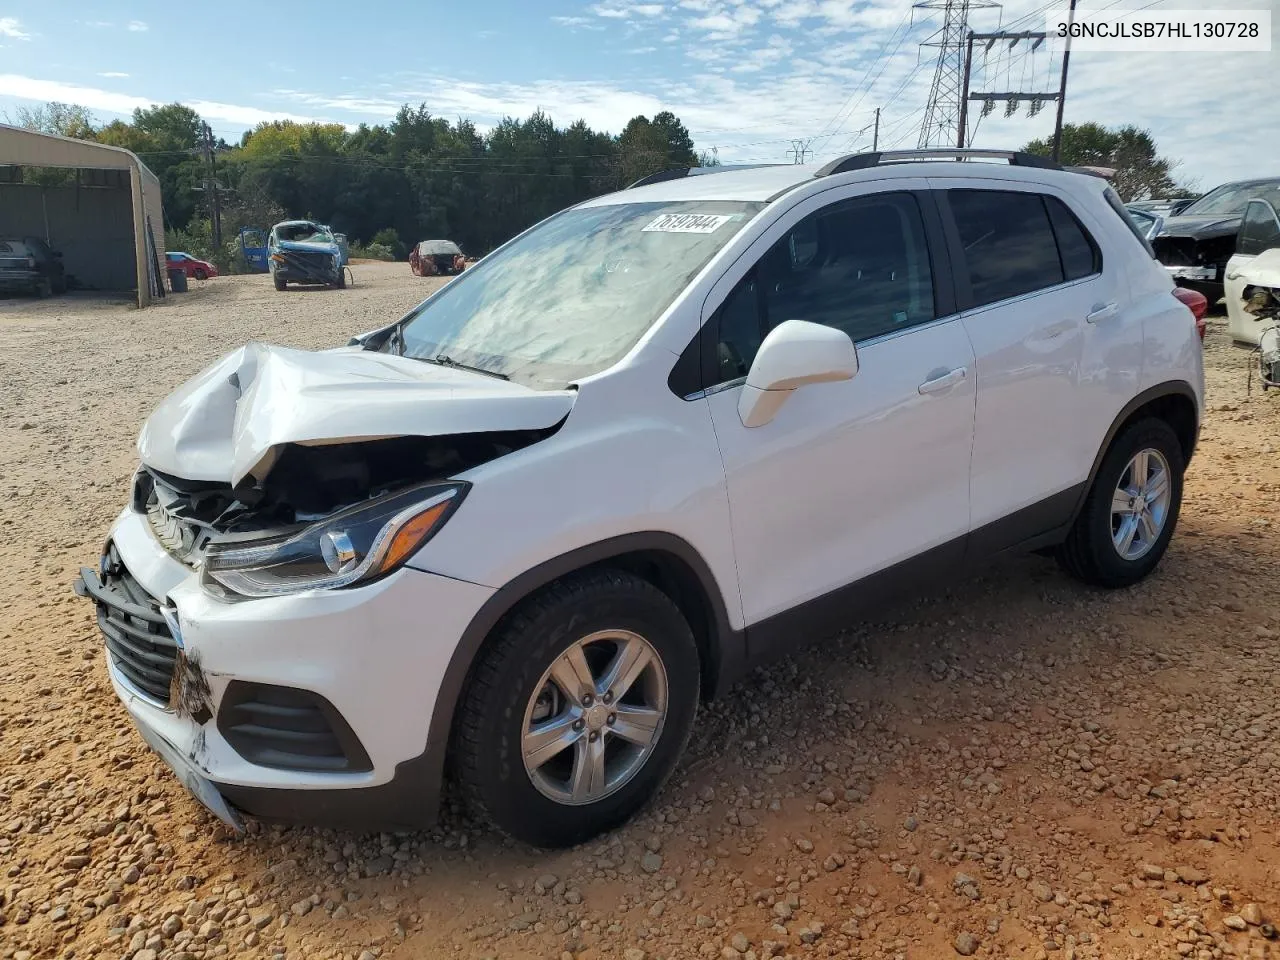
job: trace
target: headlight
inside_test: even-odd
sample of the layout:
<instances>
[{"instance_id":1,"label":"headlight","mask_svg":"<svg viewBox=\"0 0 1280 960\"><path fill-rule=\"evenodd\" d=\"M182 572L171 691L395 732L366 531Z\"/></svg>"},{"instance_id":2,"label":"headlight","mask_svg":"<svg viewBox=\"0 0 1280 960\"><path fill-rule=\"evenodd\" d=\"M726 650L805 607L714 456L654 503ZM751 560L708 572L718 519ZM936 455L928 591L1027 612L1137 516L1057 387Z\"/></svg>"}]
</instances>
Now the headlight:
<instances>
[{"instance_id":1,"label":"headlight","mask_svg":"<svg viewBox=\"0 0 1280 960\"><path fill-rule=\"evenodd\" d=\"M467 493L468 483L434 483L409 489L340 511L287 536L264 540L211 543L205 558L203 577L205 586L220 594L226 591L245 597L265 597L317 589L338 589L372 581L401 567L447 520Z\"/></svg>"}]
</instances>

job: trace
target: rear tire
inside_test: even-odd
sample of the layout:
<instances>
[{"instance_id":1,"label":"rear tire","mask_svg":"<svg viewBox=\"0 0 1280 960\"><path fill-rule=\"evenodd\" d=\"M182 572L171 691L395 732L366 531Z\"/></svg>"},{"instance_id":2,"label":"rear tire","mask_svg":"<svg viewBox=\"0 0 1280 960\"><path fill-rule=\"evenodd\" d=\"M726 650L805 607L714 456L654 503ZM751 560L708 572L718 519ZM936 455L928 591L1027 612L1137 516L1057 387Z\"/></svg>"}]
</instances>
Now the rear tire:
<instances>
[{"instance_id":1,"label":"rear tire","mask_svg":"<svg viewBox=\"0 0 1280 960\"><path fill-rule=\"evenodd\" d=\"M1183 488L1184 458L1176 434L1166 422L1152 418L1130 425L1116 438L1104 457L1082 510L1056 556L1066 572L1086 583L1107 588L1127 587L1147 577L1161 561L1174 531L1179 514Z\"/></svg>"},{"instance_id":2,"label":"rear tire","mask_svg":"<svg viewBox=\"0 0 1280 960\"><path fill-rule=\"evenodd\" d=\"M338 273L336 284L335 284L338 289L345 289L347 285L345 268L340 267Z\"/></svg>"},{"instance_id":3,"label":"rear tire","mask_svg":"<svg viewBox=\"0 0 1280 960\"><path fill-rule=\"evenodd\" d=\"M277 291L282 291L286 290L287 282L284 277L277 272L273 272L272 276L274 287Z\"/></svg>"},{"instance_id":4,"label":"rear tire","mask_svg":"<svg viewBox=\"0 0 1280 960\"><path fill-rule=\"evenodd\" d=\"M42 299L52 296L53 292L52 284L49 279L44 279L37 282L35 289L36 296Z\"/></svg>"},{"instance_id":5,"label":"rear tire","mask_svg":"<svg viewBox=\"0 0 1280 960\"><path fill-rule=\"evenodd\" d=\"M603 570L567 577L528 599L500 623L475 664L456 722L452 753L458 781L472 808L512 838L540 847L562 847L580 843L629 819L651 799L673 770L691 730L699 699L699 657L690 627L672 600L647 581L618 570Z\"/></svg>"},{"instance_id":6,"label":"rear tire","mask_svg":"<svg viewBox=\"0 0 1280 960\"><path fill-rule=\"evenodd\" d=\"M194 278L200 281L208 280L208 275L206 271L202 269L196 269L194 272Z\"/></svg>"}]
</instances>

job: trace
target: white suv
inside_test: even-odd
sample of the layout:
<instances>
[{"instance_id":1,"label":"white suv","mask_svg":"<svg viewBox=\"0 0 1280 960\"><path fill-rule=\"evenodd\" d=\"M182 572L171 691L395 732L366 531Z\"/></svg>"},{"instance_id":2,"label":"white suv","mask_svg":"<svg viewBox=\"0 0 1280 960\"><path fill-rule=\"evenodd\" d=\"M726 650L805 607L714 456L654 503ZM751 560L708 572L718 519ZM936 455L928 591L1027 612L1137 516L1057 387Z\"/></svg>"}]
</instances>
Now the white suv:
<instances>
[{"instance_id":1,"label":"white suv","mask_svg":"<svg viewBox=\"0 0 1280 960\"><path fill-rule=\"evenodd\" d=\"M677 762L701 699L724 693L751 665L834 630L901 589L935 589L938 579L1005 551L1054 549L1070 573L1104 588L1132 584L1154 569L1172 536L1203 407L1202 354L1193 318L1105 180L1020 154L938 157L860 154L825 165L672 172L559 213L508 242L396 322L321 353L249 344L180 387L143 426L131 502L114 524L98 569L85 569L76 590L95 601L112 683L145 737L205 804L232 825L241 814L338 825L412 828L432 820L446 769L475 808L512 836L546 847L579 842L628 818L654 794Z\"/></svg>"}]
</instances>

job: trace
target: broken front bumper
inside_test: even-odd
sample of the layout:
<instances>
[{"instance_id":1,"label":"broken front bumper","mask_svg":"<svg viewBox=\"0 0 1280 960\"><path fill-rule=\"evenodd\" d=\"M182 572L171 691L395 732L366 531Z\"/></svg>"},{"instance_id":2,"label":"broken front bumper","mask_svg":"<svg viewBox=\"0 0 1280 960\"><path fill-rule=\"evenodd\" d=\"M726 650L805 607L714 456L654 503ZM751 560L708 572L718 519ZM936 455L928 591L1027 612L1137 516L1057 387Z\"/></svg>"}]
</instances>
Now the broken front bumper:
<instances>
[{"instance_id":1,"label":"broken front bumper","mask_svg":"<svg viewBox=\"0 0 1280 960\"><path fill-rule=\"evenodd\" d=\"M1203 282L1219 282L1219 269L1216 265L1202 266L1183 265L1175 266L1166 265L1165 268L1173 279L1178 279Z\"/></svg>"},{"instance_id":2,"label":"broken front bumper","mask_svg":"<svg viewBox=\"0 0 1280 960\"><path fill-rule=\"evenodd\" d=\"M78 591L94 600L108 650L108 670L114 690L153 747L157 738L173 752L156 749L189 785L201 779L239 810L260 816L342 826L419 827L433 819L439 786L423 758L430 736L429 723L437 691L459 638L492 589L406 568L365 587L232 602L215 599L200 589L197 574L167 553L155 538L144 515L126 509L112 529L105 563L96 571L85 569Z\"/></svg>"}]
</instances>

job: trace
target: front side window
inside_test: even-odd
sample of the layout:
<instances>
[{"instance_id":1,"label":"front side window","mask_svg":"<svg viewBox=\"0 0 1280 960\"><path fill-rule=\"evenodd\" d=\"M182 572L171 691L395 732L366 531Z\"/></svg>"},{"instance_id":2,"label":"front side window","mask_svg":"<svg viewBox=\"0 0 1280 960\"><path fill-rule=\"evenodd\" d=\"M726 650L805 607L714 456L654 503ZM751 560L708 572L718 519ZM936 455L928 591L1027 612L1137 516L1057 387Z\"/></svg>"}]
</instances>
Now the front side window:
<instances>
[{"instance_id":1,"label":"front side window","mask_svg":"<svg viewBox=\"0 0 1280 960\"><path fill-rule=\"evenodd\" d=\"M766 333L787 320L796 319L825 325L844 331L856 343L933 320L936 315L932 274L922 218L916 199L910 193L891 193L839 202L806 217L774 244L728 297L713 319L718 331L715 383L745 376Z\"/></svg>"},{"instance_id":2,"label":"front side window","mask_svg":"<svg viewBox=\"0 0 1280 960\"><path fill-rule=\"evenodd\" d=\"M972 293L972 306L976 307L1015 297L1062 283L1064 275L1053 230L1043 201L1039 194L1010 191L954 189L948 191L948 198L963 250Z\"/></svg>"},{"instance_id":3,"label":"front side window","mask_svg":"<svg viewBox=\"0 0 1280 960\"><path fill-rule=\"evenodd\" d=\"M744 201L685 201L617 204L571 209L549 219L479 263L414 310L401 325L401 336L389 338L383 348L423 360L464 364L538 388L556 388L609 367L628 352L717 252L762 209L763 203Z\"/></svg>"},{"instance_id":4,"label":"front side window","mask_svg":"<svg viewBox=\"0 0 1280 960\"><path fill-rule=\"evenodd\" d=\"M1255 200L1248 204L1246 209L1237 243L1237 252L1246 255L1255 255L1276 247L1280 247L1280 223L1277 219L1276 211L1267 201Z\"/></svg>"}]
</instances>

